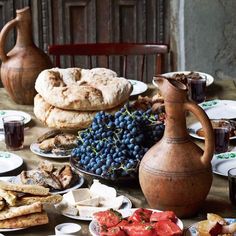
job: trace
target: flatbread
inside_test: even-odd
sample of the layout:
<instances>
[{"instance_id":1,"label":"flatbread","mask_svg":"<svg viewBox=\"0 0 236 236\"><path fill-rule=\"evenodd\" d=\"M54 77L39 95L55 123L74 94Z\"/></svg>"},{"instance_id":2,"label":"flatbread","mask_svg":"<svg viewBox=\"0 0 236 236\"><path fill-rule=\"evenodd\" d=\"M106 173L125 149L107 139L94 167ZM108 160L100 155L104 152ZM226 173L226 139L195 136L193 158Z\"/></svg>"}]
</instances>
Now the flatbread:
<instances>
[{"instance_id":1,"label":"flatbread","mask_svg":"<svg viewBox=\"0 0 236 236\"><path fill-rule=\"evenodd\" d=\"M35 203L28 205L16 207L11 207L5 210L1 211L0 212L0 221L3 220L12 218L25 215L32 214L30 213L42 212L43 208L42 209L42 204L39 202L35 202Z\"/></svg>"},{"instance_id":2,"label":"flatbread","mask_svg":"<svg viewBox=\"0 0 236 236\"><path fill-rule=\"evenodd\" d=\"M119 77L117 75L114 71L104 68L95 68L90 70L77 68L66 68L68 69L51 68L43 71L39 74L35 84L35 89L44 99L48 103L53 106L66 110L92 111L105 110L113 108L125 102L129 97L132 91L132 86L127 79Z\"/></svg>"},{"instance_id":3,"label":"flatbread","mask_svg":"<svg viewBox=\"0 0 236 236\"><path fill-rule=\"evenodd\" d=\"M55 107L46 102L43 98L43 97L38 94L37 94L34 99L34 113L37 118L43 123L49 127L51 128L62 129L71 130L80 129L84 129L88 127L92 123L93 119L97 113L97 111L73 111L63 110ZM114 113L120 109L120 106L119 106L105 112Z\"/></svg>"},{"instance_id":4,"label":"flatbread","mask_svg":"<svg viewBox=\"0 0 236 236\"><path fill-rule=\"evenodd\" d=\"M0 228L4 229L9 228L7 229L14 228L24 228L39 225L47 224L49 220L46 212L42 212L40 213L35 213L27 215L16 217L10 219L2 220L0 222Z\"/></svg>"},{"instance_id":5,"label":"flatbread","mask_svg":"<svg viewBox=\"0 0 236 236\"><path fill-rule=\"evenodd\" d=\"M49 188L47 188L40 186L36 185L32 185L16 184L0 180L0 189L12 191L27 193L29 193L33 195L48 195L49 193Z\"/></svg>"},{"instance_id":6,"label":"flatbread","mask_svg":"<svg viewBox=\"0 0 236 236\"><path fill-rule=\"evenodd\" d=\"M31 204L36 202L40 202L44 204L45 203L56 204L61 202L63 197L61 195L57 194L51 194L47 196L28 196L26 195L21 197L17 199L16 204L18 206Z\"/></svg>"}]
</instances>

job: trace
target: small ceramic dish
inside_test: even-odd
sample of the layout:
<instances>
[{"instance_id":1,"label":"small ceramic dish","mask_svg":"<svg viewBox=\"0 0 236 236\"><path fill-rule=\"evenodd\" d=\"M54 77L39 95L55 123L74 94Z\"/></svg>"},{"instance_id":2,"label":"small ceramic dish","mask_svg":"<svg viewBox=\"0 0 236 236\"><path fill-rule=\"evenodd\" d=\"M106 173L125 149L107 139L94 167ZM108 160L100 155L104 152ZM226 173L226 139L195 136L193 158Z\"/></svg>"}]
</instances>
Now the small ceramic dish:
<instances>
[{"instance_id":1,"label":"small ceramic dish","mask_svg":"<svg viewBox=\"0 0 236 236\"><path fill-rule=\"evenodd\" d=\"M57 225L55 228L55 234L58 235L79 235L79 231L81 230L81 226L79 224L73 223L64 223Z\"/></svg>"}]
</instances>

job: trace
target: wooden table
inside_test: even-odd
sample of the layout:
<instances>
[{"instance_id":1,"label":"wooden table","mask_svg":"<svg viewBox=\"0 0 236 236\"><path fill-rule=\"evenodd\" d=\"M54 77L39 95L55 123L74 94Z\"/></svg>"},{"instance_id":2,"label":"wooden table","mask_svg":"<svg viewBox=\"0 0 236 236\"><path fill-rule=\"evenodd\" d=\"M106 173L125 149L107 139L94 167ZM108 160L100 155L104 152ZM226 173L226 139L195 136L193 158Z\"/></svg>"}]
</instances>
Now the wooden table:
<instances>
[{"instance_id":1,"label":"wooden table","mask_svg":"<svg viewBox=\"0 0 236 236\"><path fill-rule=\"evenodd\" d=\"M33 112L33 106L15 104L10 98L4 89L0 87L0 109L6 109L21 110L27 112L32 116L32 120L28 125L29 128L25 130L25 137L24 148L25 149L13 152L15 153L23 158L25 164L24 168L29 169L37 167L38 163L45 159L32 153L29 149L30 144L35 141L37 137L49 130L36 119ZM191 218L183 219L184 226L187 227L191 224L205 218L207 212L213 212L221 215L224 217L235 217L235 213L236 207L231 205L228 198L228 183L226 178L214 175L213 182L210 192L203 206L199 211L198 214ZM82 228L81 235L89 235L88 228L89 222L72 220L59 214L52 208L47 210L49 214L50 223L46 225L34 227L19 231L5 233L6 235L13 236L22 235L31 236L54 235L54 227L58 224L65 222L75 222L81 224ZM225 80L223 81L216 81L207 89L208 99L218 98L223 99L236 100L236 87L234 81ZM125 195L132 201L134 207L148 207L147 203L139 186L137 185L131 185L124 187L117 186L118 193ZM154 87L151 84L148 91L143 95L149 95L155 93ZM6 150L4 141L0 141L0 150ZM201 147L204 143L199 141L195 140ZM53 162L64 162L59 160L49 159ZM20 170L14 172L13 175L18 174ZM191 123L191 118L187 121ZM234 146L234 143L230 144Z\"/></svg>"}]
</instances>

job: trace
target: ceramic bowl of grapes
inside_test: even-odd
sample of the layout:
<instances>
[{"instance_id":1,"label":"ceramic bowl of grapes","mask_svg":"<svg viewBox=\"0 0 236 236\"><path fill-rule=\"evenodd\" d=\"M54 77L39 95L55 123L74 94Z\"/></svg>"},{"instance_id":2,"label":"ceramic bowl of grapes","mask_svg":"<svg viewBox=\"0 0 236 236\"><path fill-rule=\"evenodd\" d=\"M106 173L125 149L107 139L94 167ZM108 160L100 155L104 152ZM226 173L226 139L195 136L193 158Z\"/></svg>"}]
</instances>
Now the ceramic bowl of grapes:
<instances>
[{"instance_id":1,"label":"ceramic bowl of grapes","mask_svg":"<svg viewBox=\"0 0 236 236\"><path fill-rule=\"evenodd\" d=\"M78 133L78 146L72 150L70 162L73 168L80 174L81 174L90 182L92 178L97 178L113 182L126 182L129 180L138 180L138 169L140 161L149 148L162 138L164 131L164 121L159 114L153 112L150 108L146 110L133 109L127 106L125 106L113 115L106 113L103 111L97 113L90 127Z\"/></svg>"}]
</instances>

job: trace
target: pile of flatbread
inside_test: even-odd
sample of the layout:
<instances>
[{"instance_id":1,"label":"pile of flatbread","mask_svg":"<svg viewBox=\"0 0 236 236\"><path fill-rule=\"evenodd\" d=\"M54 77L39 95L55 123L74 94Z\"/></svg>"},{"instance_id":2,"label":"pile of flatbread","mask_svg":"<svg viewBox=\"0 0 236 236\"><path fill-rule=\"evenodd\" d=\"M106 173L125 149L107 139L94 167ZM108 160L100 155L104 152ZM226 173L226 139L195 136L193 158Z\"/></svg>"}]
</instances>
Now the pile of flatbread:
<instances>
[{"instance_id":1,"label":"pile of flatbread","mask_svg":"<svg viewBox=\"0 0 236 236\"><path fill-rule=\"evenodd\" d=\"M88 127L91 123L96 113L102 110L112 113L116 112L129 98L132 91L132 86L127 79L120 77L112 70L104 68L94 68L90 70L89 69L73 68L62 69L58 68L52 68L41 72L38 77L35 84L35 88L38 93L34 100L34 112L37 118L49 127L51 128L74 129L83 129Z\"/></svg>"},{"instance_id":2,"label":"pile of flatbread","mask_svg":"<svg viewBox=\"0 0 236 236\"><path fill-rule=\"evenodd\" d=\"M41 186L31 185L15 184L8 182L0 181L0 228L3 229L24 228L39 225L47 224L49 220L46 211L43 210L43 203L52 204L56 204L62 201L62 195L52 195L49 193L49 189Z\"/></svg>"}]
</instances>

